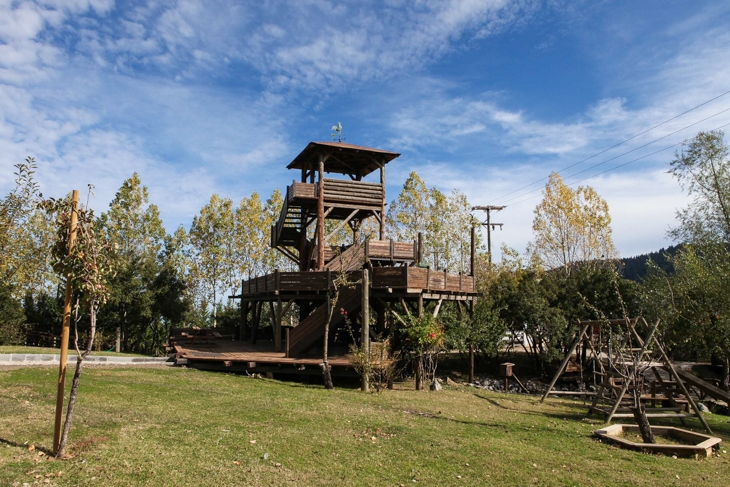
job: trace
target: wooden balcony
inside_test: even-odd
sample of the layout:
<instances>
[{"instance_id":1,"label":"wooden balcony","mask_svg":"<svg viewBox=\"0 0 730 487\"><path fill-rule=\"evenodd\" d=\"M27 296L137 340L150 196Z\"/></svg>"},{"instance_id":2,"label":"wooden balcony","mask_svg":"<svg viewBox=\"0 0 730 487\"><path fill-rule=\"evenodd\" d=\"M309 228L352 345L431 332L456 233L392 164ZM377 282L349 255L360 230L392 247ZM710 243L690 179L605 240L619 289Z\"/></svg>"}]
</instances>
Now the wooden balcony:
<instances>
[{"instance_id":1,"label":"wooden balcony","mask_svg":"<svg viewBox=\"0 0 730 487\"><path fill-rule=\"evenodd\" d=\"M473 295L475 291L474 280L472 276L450 273L415 267L374 267L371 284L374 290L399 290L411 294L418 294L422 292L436 294L448 293ZM285 272L275 271L274 273L244 281L242 287L243 297L269 295L274 296L278 294L309 292L318 293L332 288L334 280L338 273L329 271ZM351 281L358 281L361 275L360 271L348 272Z\"/></svg>"},{"instance_id":2,"label":"wooden balcony","mask_svg":"<svg viewBox=\"0 0 730 487\"><path fill-rule=\"evenodd\" d=\"M383 186L378 183L332 179L324 179L324 200L326 206L351 207L363 207L375 209L380 209L382 205L384 192ZM318 197L318 184L294 182L287 189L287 198L288 202L295 205L310 206L314 204Z\"/></svg>"},{"instance_id":3,"label":"wooden balcony","mask_svg":"<svg viewBox=\"0 0 730 487\"><path fill-rule=\"evenodd\" d=\"M475 293L474 278L468 275L449 273L445 271L437 271L426 268L412 267L377 267L373 269L372 288L405 288L410 292L421 291L436 292L466 293L471 294Z\"/></svg>"}]
</instances>

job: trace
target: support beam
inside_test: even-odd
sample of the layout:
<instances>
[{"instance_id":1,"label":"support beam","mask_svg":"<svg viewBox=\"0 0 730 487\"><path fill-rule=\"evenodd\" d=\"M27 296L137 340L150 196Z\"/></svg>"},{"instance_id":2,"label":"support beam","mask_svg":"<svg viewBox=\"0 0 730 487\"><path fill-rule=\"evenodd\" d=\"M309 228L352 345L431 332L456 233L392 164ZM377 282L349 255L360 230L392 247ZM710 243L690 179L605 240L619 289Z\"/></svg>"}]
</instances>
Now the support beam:
<instances>
[{"instance_id":1,"label":"support beam","mask_svg":"<svg viewBox=\"0 0 730 487\"><path fill-rule=\"evenodd\" d=\"M248 314L250 302L241 299L241 312L242 316L240 336L240 340L244 342L247 338L248 332Z\"/></svg>"},{"instance_id":2,"label":"support beam","mask_svg":"<svg viewBox=\"0 0 730 487\"><path fill-rule=\"evenodd\" d=\"M385 229L385 223L386 213L385 209L386 203L386 185L385 164L381 162L380 167L380 181L382 188L383 197L382 199L380 224L379 239L384 241Z\"/></svg>"},{"instance_id":3,"label":"support beam","mask_svg":"<svg viewBox=\"0 0 730 487\"><path fill-rule=\"evenodd\" d=\"M578 345L583 338L587 330L591 323L585 323L576 337L568 352L565 356L559 368L553 378L546 391L539 402L543 402L547 397L565 368L570 358Z\"/></svg>"},{"instance_id":4,"label":"support beam","mask_svg":"<svg viewBox=\"0 0 730 487\"><path fill-rule=\"evenodd\" d=\"M331 233L327 235L324 239L325 242L329 241L332 237L333 236L338 232L354 217L355 217L360 210L359 209L355 209L345 218Z\"/></svg>"},{"instance_id":5,"label":"support beam","mask_svg":"<svg viewBox=\"0 0 730 487\"><path fill-rule=\"evenodd\" d=\"M443 299L439 299L433 313L433 317L436 318L437 318L438 315L443 301Z\"/></svg>"},{"instance_id":6,"label":"support beam","mask_svg":"<svg viewBox=\"0 0 730 487\"><path fill-rule=\"evenodd\" d=\"M683 381L678 374L667 354L657 338L654 335L653 338L658 349L661 353L664 361L671 374L671 377L677 382L690 405L693 410L707 432L709 434L714 434L699 410L697 405L687 389ZM653 337L648 337L647 342L651 340Z\"/></svg>"},{"instance_id":7,"label":"support beam","mask_svg":"<svg viewBox=\"0 0 730 487\"><path fill-rule=\"evenodd\" d=\"M299 264L300 260L298 256L296 256L288 249L278 246L274 248L277 250L296 264Z\"/></svg>"},{"instance_id":8,"label":"support beam","mask_svg":"<svg viewBox=\"0 0 730 487\"><path fill-rule=\"evenodd\" d=\"M324 222L325 218L324 209L324 158L322 154L319 155L318 175L319 179L318 184L317 226L316 228L317 242L317 270L322 270L324 267Z\"/></svg>"}]
</instances>

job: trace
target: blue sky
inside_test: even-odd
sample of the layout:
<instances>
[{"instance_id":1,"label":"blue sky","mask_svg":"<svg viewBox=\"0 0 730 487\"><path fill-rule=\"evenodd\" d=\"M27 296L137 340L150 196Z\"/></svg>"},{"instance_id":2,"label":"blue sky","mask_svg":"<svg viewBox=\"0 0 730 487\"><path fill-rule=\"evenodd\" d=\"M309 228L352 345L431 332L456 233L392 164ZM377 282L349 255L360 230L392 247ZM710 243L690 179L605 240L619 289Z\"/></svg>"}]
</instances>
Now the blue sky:
<instances>
[{"instance_id":1,"label":"blue sky","mask_svg":"<svg viewBox=\"0 0 730 487\"><path fill-rule=\"evenodd\" d=\"M103 211L124 179L137 170L169 229L188 223L213 192L238 200L256 190L265 196L297 177L284 167L311 140L330 140L330 126L341 121L348 142L402 152L388 169L388 199L394 197L410 171L416 170L430 186L465 192L472 204L508 204L499 217L506 227L494 239L523 251L531 236L532 211L539 200L540 180L730 90L730 3L713 1L425 0L337 1L148 1L78 0L0 1L0 189L7 193L12 184L12 166L29 155L36 156L43 193L54 195L96 184L95 208ZM666 171L675 147L653 155L648 154L730 121L730 98L730 93L562 173L568 184L613 169L579 183L593 185L611 206L615 244L624 257L668 246L665 235L685 197Z\"/></svg>"}]
</instances>

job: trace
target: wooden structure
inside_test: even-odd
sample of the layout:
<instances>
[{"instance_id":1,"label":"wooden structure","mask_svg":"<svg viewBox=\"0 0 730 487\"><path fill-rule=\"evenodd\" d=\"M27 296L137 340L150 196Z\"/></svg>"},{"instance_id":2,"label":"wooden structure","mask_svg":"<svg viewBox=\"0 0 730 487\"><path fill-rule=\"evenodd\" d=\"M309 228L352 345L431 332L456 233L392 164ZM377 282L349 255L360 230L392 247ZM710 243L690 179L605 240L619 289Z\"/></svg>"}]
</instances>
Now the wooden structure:
<instances>
[{"instance_id":1,"label":"wooden structure","mask_svg":"<svg viewBox=\"0 0 730 487\"><path fill-rule=\"evenodd\" d=\"M456 273L419 266L424 254L420 238L412 242L396 242L385 237L386 165L398 157L398 153L358 146L341 142L311 142L286 168L299 172L299 178L287 187L280 215L271 229L271 246L289 259L298 271L278 271L242 281L241 295L233 297L241 300L242 324L237 334L250 354L258 346L260 329L267 332L270 324L274 347L266 352L280 354L283 362L303 358L307 354L322 357L314 349L322 345L328 315L332 305L336 311L331 324L330 341L345 344L352 340L353 333L336 332L348 315L353 325L361 327L360 340L366 347L371 335L386 331L386 313L397 306L410 308L401 312L422 314L424 301L472 301L476 295L472 268L469 274ZM362 223L373 218L379 239L364 240L361 236ZM344 229L350 241L344 245L333 245L333 236L342 234ZM378 172L378 182L364 181L365 176ZM371 307L375 318L374 326L368 326ZM350 285L336 288L345 279ZM263 323L267 314L271 323ZM366 269L369 279L362 278ZM291 322L283 322L288 314Z\"/></svg>"},{"instance_id":2,"label":"wooden structure","mask_svg":"<svg viewBox=\"0 0 730 487\"><path fill-rule=\"evenodd\" d=\"M550 394L559 377L563 374L571 357L581 342L586 352L586 359L593 363L594 374L600 376L601 380L589 410L589 414L602 414L607 423L614 419L634 419L634 414L630 411L635 399L632 394L638 396L638 400L645 404L647 419L678 419L685 425L685 418L697 417L708 433L712 433L683 380L669 359L655 335L659 322L650 327L642 320L648 331L642 338L637 331L638 319L620 320L581 321L573 343L543 396L541 402ZM649 370L655 379L647 381L644 376ZM668 380L658 370L663 368L670 375ZM613 333L613 338L606 335ZM659 356L653 358L656 352Z\"/></svg>"}]
</instances>

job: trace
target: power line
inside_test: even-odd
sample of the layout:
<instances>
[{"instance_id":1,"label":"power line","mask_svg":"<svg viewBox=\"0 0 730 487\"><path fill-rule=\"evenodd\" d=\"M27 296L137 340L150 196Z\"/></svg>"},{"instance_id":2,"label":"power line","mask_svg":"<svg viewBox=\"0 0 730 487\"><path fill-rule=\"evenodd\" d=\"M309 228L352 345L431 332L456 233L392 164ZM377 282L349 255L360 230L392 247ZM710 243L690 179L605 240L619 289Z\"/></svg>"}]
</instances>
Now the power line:
<instances>
[{"instance_id":1,"label":"power line","mask_svg":"<svg viewBox=\"0 0 730 487\"><path fill-rule=\"evenodd\" d=\"M658 150L640 157L611 168L606 170L567 184L567 186L571 186L607 173L633 163L646 158L680 145L684 142L677 142L677 143L670 145ZM513 206L532 200L541 196L542 195L537 195L514 202L511 206ZM715 131L730 126L730 123L728 123L710 130ZM531 193L525 193L523 196L533 193L534 191L529 192ZM576 173L570 177L580 173Z\"/></svg>"},{"instance_id":2,"label":"power line","mask_svg":"<svg viewBox=\"0 0 730 487\"><path fill-rule=\"evenodd\" d=\"M721 94L694 107L679 114L658 124L616 144L593 155L559 170L555 172L561 172L576 166L602 154L612 149L622 145L648 132L680 117L730 93L730 90L729 90ZM548 179L548 177L544 177L542 178L496 198L498 200L515 193Z\"/></svg>"},{"instance_id":3,"label":"power line","mask_svg":"<svg viewBox=\"0 0 730 487\"><path fill-rule=\"evenodd\" d=\"M564 179L568 179L619 158L655 143L705 121L715 117L724 113L730 111L730 107L723 110L675 131L653 140L645 144L630 150L608 159L565 177ZM542 190L542 188L536 188L532 190L504 201L502 203L508 203L514 200ZM549 178L545 177L540 180L541 181ZM644 157L631 161L633 162ZM516 190L511 193L519 191L520 190ZM672 145L678 145L680 143Z\"/></svg>"}]
</instances>

